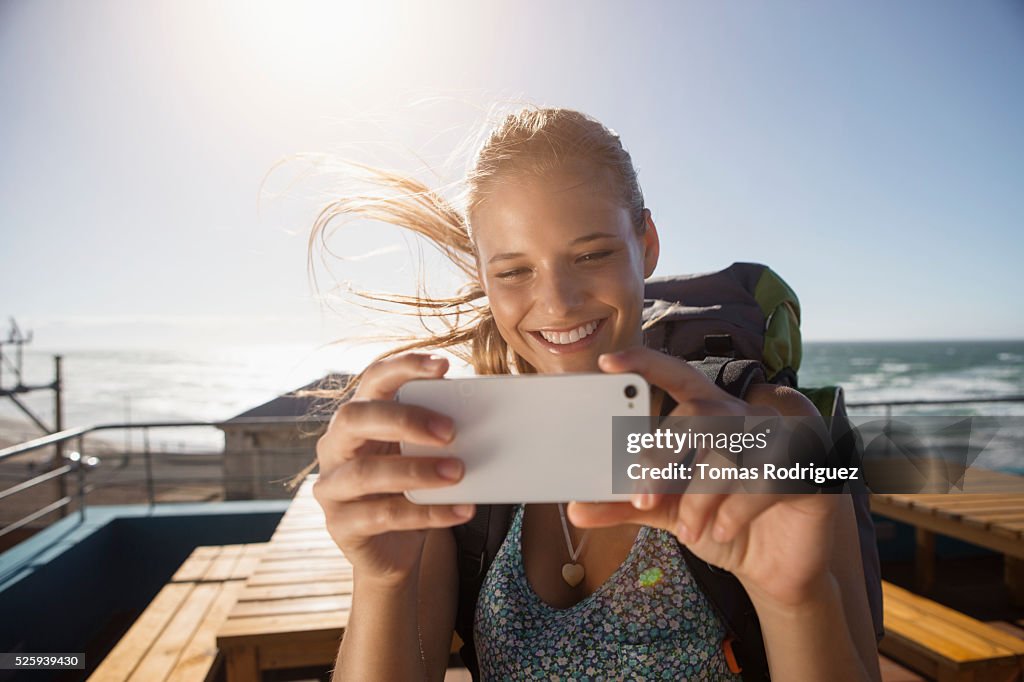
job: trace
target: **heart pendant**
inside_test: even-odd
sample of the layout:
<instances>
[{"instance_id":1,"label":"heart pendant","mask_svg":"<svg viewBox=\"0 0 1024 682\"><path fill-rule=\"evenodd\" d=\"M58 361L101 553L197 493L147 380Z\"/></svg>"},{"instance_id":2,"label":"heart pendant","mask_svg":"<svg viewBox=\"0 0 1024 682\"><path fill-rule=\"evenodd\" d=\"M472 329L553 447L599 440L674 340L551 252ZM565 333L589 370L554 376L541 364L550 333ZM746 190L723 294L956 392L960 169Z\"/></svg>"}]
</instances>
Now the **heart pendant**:
<instances>
[{"instance_id":1,"label":"heart pendant","mask_svg":"<svg viewBox=\"0 0 1024 682\"><path fill-rule=\"evenodd\" d=\"M584 577L585 571L583 565L576 563L565 563L562 568L562 577L569 586L574 587L580 583Z\"/></svg>"}]
</instances>

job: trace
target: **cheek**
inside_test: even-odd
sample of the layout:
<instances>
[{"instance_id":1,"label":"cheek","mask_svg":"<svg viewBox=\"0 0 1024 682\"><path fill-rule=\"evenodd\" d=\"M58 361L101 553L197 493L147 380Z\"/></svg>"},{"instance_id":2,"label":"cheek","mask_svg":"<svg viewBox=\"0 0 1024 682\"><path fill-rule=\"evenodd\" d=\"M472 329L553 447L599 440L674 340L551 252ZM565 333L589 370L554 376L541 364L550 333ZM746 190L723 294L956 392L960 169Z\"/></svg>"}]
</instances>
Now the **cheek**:
<instances>
[{"instance_id":1,"label":"cheek","mask_svg":"<svg viewBox=\"0 0 1024 682\"><path fill-rule=\"evenodd\" d=\"M525 306L521 297L512 296L494 292L489 298L489 306L500 331L501 330L508 341L506 331L515 330L525 312Z\"/></svg>"}]
</instances>

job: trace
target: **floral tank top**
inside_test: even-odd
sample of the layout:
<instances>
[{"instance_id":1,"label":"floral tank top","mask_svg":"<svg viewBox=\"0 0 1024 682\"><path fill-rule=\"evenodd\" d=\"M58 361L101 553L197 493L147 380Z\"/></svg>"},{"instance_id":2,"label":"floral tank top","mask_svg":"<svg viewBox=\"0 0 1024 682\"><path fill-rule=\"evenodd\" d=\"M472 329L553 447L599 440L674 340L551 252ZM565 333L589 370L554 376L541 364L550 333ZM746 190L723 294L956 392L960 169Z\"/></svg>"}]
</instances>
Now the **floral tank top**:
<instances>
[{"instance_id":1,"label":"floral tank top","mask_svg":"<svg viewBox=\"0 0 1024 682\"><path fill-rule=\"evenodd\" d=\"M473 631L482 680L740 680L739 675L730 672L721 644L725 629L691 576L674 536L668 531L642 526L627 559L605 583L572 607L561 609L548 605L537 596L527 581L522 556L521 534L524 505L517 506L508 533L485 578L477 604Z\"/></svg>"}]
</instances>

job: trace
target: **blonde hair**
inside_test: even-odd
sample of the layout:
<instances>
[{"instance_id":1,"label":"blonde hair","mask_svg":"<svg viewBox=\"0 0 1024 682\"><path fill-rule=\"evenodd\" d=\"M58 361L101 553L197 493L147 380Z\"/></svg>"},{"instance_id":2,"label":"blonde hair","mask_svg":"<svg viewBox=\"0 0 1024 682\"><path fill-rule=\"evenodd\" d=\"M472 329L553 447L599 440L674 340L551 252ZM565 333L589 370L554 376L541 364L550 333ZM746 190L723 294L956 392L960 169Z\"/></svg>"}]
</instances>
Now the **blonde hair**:
<instances>
[{"instance_id":1,"label":"blonde hair","mask_svg":"<svg viewBox=\"0 0 1024 682\"><path fill-rule=\"evenodd\" d=\"M360 297L378 303L397 304L421 322L428 335L391 337L400 344L377 357L375 361L416 350L445 349L472 366L477 374L536 373L535 369L509 347L499 332L477 279L477 264L471 218L498 182L511 177L543 177L575 162L603 171L613 191L618 193L638 234L645 230L644 199L631 158L616 133L585 113L563 108L526 107L505 116L486 135L463 182L460 207L414 178L361 164L351 163L379 192L337 198L322 209L314 222L309 240L308 265L312 273L314 251L318 239L324 242L328 225L342 217L376 220L402 227L428 239L468 280L453 297L432 297L427 294L421 278L416 295L403 295L356 292ZM362 371L345 384L302 393L307 396L329 400L325 408L331 412L352 395L363 376ZM318 465L315 459L286 484L292 490ZM433 321L441 322L445 331L438 332L430 326Z\"/></svg>"}]
</instances>

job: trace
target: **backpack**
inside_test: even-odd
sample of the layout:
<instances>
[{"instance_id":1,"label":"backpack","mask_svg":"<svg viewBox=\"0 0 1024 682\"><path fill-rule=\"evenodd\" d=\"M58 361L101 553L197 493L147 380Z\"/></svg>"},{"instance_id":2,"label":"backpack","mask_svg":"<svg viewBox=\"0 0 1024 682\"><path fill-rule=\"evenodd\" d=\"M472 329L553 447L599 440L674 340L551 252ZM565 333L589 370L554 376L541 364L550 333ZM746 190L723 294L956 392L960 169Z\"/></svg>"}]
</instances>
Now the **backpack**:
<instances>
[{"instance_id":1,"label":"backpack","mask_svg":"<svg viewBox=\"0 0 1024 682\"><path fill-rule=\"evenodd\" d=\"M721 271L705 274L654 278L646 283L643 315L646 345L689 362L722 389L742 399L750 385L764 381L794 387L810 399L825 419L841 459L852 464L860 457L860 443L851 433L841 387L799 388L796 381L801 358L800 307L794 291L773 271L764 265L738 262ZM726 634L722 644L731 666L746 682L770 680L762 634L754 607L737 577L700 559L680 543L680 548L691 574L724 625ZM459 596L455 629L464 643L459 654L475 680L480 679L473 634L477 598L489 567L509 528L514 505L478 505L474 519L453 528L458 550ZM883 634L881 577L876 539L867 493L852 493L867 592L876 638L879 642ZM675 406L668 395L664 416Z\"/></svg>"}]
</instances>

